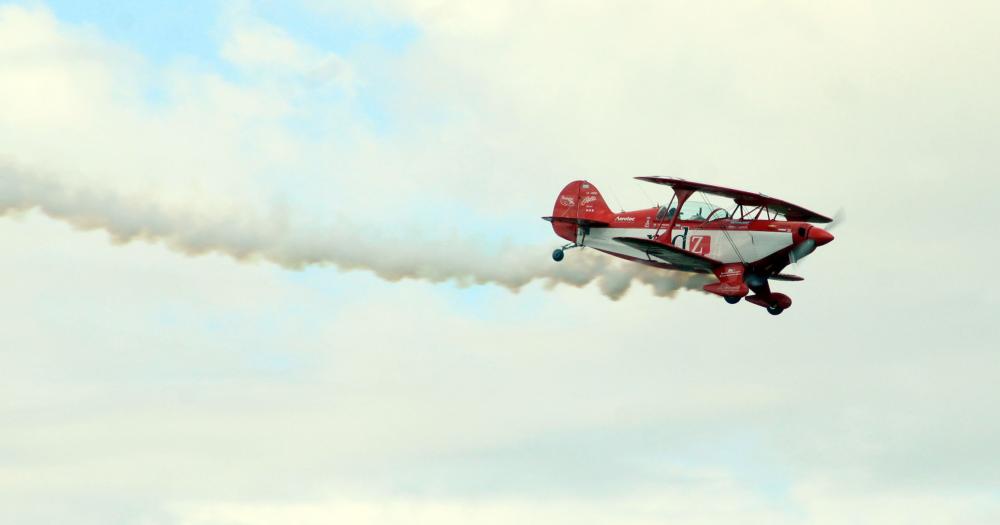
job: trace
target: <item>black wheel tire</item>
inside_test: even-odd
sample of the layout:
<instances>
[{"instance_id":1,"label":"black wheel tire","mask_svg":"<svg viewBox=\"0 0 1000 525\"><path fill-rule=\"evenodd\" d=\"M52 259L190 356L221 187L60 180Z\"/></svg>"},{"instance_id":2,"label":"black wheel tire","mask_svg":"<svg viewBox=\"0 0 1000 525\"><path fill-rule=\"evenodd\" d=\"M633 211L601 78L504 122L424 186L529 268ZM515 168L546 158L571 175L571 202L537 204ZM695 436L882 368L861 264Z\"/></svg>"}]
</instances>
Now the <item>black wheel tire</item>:
<instances>
[{"instance_id":1,"label":"black wheel tire","mask_svg":"<svg viewBox=\"0 0 1000 525\"><path fill-rule=\"evenodd\" d=\"M775 316L780 314L785 310L779 306L775 305L767 307L767 309L768 313Z\"/></svg>"},{"instance_id":2,"label":"black wheel tire","mask_svg":"<svg viewBox=\"0 0 1000 525\"><path fill-rule=\"evenodd\" d=\"M743 297L735 296L725 296L725 301L729 304L735 304L739 303L742 298Z\"/></svg>"},{"instance_id":3,"label":"black wheel tire","mask_svg":"<svg viewBox=\"0 0 1000 525\"><path fill-rule=\"evenodd\" d=\"M554 261L558 262L564 259L564 251L561 249L557 249L552 253L552 257Z\"/></svg>"}]
</instances>

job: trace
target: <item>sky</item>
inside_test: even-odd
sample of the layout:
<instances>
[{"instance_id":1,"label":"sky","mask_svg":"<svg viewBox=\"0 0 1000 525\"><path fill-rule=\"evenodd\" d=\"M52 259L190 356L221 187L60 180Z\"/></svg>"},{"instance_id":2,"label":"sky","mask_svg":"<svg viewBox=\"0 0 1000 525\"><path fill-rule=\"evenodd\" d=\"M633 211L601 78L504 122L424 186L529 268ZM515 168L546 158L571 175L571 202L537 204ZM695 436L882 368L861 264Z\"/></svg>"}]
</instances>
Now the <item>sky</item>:
<instances>
[{"instance_id":1,"label":"sky","mask_svg":"<svg viewBox=\"0 0 1000 525\"><path fill-rule=\"evenodd\" d=\"M450 0L125 2L0 0L0 356L0 522L158 525L568 523L672 524L993 523L1000 521L998 300L988 285L998 252L992 225L1000 156L1000 6L994 2L686 2L459 2ZM541 219L569 180L589 179L615 209L649 207L670 195L632 176L673 176L764 192L826 214L846 210L835 240L792 269L806 281L774 285L795 303L778 318L748 304L728 305L683 275L639 270L575 249L558 266L549 255L562 242Z\"/></svg>"}]
</instances>

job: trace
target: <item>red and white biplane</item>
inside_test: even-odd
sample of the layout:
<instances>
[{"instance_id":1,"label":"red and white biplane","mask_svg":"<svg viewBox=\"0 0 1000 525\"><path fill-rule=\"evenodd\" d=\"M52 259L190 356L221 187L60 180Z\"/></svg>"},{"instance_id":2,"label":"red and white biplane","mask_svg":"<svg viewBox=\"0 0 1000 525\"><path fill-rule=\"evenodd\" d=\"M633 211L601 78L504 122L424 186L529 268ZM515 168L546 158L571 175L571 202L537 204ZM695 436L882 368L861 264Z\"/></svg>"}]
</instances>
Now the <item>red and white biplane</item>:
<instances>
[{"instance_id":1,"label":"red and white biplane","mask_svg":"<svg viewBox=\"0 0 1000 525\"><path fill-rule=\"evenodd\" d=\"M596 187L586 181L573 181L558 194L552 216L543 218L551 222L555 233L571 243L553 251L553 260L563 260L565 250L578 247L589 247L625 259L661 268L715 275L720 281L704 286L705 291L721 296L731 304L737 304L744 296L751 303L764 307L773 315L778 315L793 304L787 295L770 291L769 281L802 281L801 277L781 273L786 266L803 258L834 239L833 234L811 223L832 223L832 219L788 202L760 194L672 178L656 177L635 177L640 180L671 187L674 194L668 205L617 214L609 208ZM709 195L732 200L731 210L710 204ZM697 192L703 195L704 200L688 199Z\"/></svg>"}]
</instances>

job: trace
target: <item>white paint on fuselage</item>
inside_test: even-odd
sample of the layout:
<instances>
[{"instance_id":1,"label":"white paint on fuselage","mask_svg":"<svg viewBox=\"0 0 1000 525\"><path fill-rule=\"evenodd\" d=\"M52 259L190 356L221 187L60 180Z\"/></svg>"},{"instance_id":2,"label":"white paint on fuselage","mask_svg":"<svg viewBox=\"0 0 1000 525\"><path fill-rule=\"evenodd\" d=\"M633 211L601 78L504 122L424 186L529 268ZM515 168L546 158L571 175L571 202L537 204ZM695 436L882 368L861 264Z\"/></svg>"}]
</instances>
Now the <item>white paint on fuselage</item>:
<instances>
[{"instance_id":1,"label":"white paint on fuselage","mask_svg":"<svg viewBox=\"0 0 1000 525\"><path fill-rule=\"evenodd\" d=\"M685 237L685 227L675 227L672 236L675 246L692 251L698 250L696 237L709 238L708 251L702 251L701 255L725 263L741 262L741 257L746 263L754 262L791 245L793 240L791 232L735 230L712 230L688 229ZM656 238L657 230L642 228L592 228L584 240L579 233L577 242L588 247L641 259L647 258L645 252L632 248L614 240L614 237ZM704 248L704 238L699 243Z\"/></svg>"}]
</instances>

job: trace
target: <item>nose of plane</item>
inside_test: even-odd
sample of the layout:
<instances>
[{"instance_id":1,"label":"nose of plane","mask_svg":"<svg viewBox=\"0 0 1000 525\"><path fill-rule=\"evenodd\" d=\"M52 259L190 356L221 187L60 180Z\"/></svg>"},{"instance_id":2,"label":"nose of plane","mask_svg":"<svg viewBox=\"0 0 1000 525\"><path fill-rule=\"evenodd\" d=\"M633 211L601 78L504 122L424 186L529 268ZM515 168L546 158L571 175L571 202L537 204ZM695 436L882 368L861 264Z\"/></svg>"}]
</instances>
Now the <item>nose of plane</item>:
<instances>
[{"instance_id":1,"label":"nose of plane","mask_svg":"<svg viewBox=\"0 0 1000 525\"><path fill-rule=\"evenodd\" d=\"M817 246L821 246L826 244L834 240L834 236L827 231L819 227L814 227L809 230L808 238L814 240Z\"/></svg>"}]
</instances>

